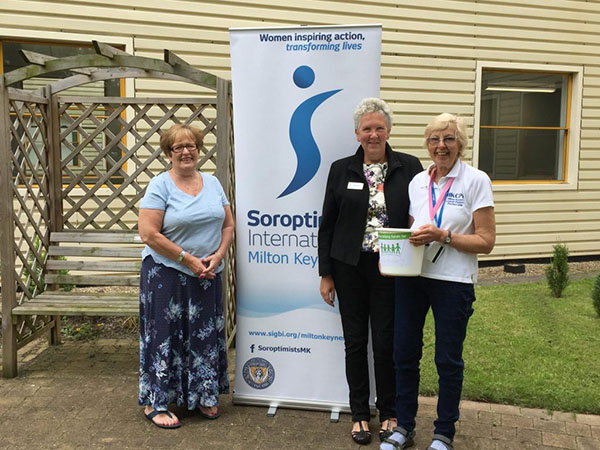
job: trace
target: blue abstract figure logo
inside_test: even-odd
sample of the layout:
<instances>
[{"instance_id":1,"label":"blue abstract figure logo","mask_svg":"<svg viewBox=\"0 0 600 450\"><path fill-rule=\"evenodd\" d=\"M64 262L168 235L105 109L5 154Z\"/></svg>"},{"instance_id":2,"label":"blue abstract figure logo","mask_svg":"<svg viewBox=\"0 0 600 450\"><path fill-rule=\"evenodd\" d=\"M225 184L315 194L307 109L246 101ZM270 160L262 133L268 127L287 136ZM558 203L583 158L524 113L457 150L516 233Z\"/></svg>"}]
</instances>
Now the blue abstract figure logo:
<instances>
[{"instance_id":1,"label":"blue abstract figure logo","mask_svg":"<svg viewBox=\"0 0 600 450\"><path fill-rule=\"evenodd\" d=\"M295 174L291 182L287 187L277 198L281 198L298 190L308 183L315 175L319 168L321 160L321 155L312 133L311 126L312 117L316 109L325 101L343 89L337 89L318 94L309 98L300 104L293 113L290 121L289 134L291 143L297 158L297 166ZM313 83L315 79L315 73L311 67L304 65L295 69L293 76L293 81L299 88L304 89L310 87Z\"/></svg>"}]
</instances>

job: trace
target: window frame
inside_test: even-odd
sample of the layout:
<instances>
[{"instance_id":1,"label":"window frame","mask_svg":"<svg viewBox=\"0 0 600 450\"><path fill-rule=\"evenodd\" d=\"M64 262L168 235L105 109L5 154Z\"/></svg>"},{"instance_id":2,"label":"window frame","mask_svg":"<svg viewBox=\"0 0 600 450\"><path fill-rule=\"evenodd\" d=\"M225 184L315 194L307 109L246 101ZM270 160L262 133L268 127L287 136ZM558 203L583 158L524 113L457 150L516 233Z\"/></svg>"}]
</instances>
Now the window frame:
<instances>
[{"instance_id":1,"label":"window frame","mask_svg":"<svg viewBox=\"0 0 600 450\"><path fill-rule=\"evenodd\" d=\"M41 32L34 30L18 30L8 29L0 27L0 41L5 42L37 42L51 45L56 44L67 46L72 45L91 45L92 41L102 42L122 48L129 54L134 54L133 38L127 37L118 37L101 35L73 33L66 38L64 33L52 32ZM120 80L120 91L119 95L122 97L134 97L135 87L135 78L125 78ZM0 46L0 75L3 74L2 53L2 46ZM126 111L125 118L128 122L131 112ZM125 166L126 173L129 173L131 169Z\"/></svg>"},{"instance_id":2,"label":"window frame","mask_svg":"<svg viewBox=\"0 0 600 450\"><path fill-rule=\"evenodd\" d=\"M100 35L99 34L71 33L19 29L0 27L0 39L10 41L36 41L50 43L60 43L66 45L70 44L77 45L86 44L90 43L94 40L119 47L124 47L125 52L134 55L134 48L133 37ZM125 91L121 96L128 97L133 97L135 90L134 78L126 78L123 87Z\"/></svg>"},{"instance_id":3,"label":"window frame","mask_svg":"<svg viewBox=\"0 0 600 450\"><path fill-rule=\"evenodd\" d=\"M472 162L474 167L479 167L480 117L481 113L482 81L484 70L528 71L542 72L550 74L568 74L571 78L571 96L567 100L568 128L567 145L564 150L563 163L564 180L491 180L495 191L553 190L576 190L578 186L580 143L582 98L583 88L583 66L572 66L537 64L493 62L478 61L476 66L475 107L473 137L473 149Z\"/></svg>"}]
</instances>

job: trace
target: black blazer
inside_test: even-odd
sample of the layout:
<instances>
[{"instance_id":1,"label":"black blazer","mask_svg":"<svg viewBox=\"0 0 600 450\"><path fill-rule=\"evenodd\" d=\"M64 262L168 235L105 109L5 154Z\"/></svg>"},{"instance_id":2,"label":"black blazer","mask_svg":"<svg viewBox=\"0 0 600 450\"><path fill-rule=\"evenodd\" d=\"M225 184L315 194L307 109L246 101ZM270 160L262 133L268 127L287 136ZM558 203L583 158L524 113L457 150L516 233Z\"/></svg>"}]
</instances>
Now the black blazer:
<instances>
[{"instance_id":1,"label":"black blazer","mask_svg":"<svg viewBox=\"0 0 600 450\"><path fill-rule=\"evenodd\" d=\"M328 177L322 211L322 221L319 229L318 238L319 275L323 276L332 274L331 258L335 259L354 266L358 264L365 230L369 201L369 190L363 170L364 152L360 145L357 152L352 156L335 161L331 166ZM393 151L386 142L386 154L388 165L384 186L385 203L389 219L389 228L408 228L408 184L416 174L421 172L423 168L418 158L411 155ZM347 189L350 182L362 183L362 189Z\"/></svg>"}]
</instances>

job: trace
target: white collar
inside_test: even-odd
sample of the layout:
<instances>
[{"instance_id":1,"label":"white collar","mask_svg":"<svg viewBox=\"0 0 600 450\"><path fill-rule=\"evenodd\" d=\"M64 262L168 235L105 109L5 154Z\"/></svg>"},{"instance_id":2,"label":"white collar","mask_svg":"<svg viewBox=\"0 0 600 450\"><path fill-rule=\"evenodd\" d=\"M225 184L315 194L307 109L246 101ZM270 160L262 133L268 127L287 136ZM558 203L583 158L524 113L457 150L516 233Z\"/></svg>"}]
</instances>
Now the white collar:
<instances>
[{"instance_id":1,"label":"white collar","mask_svg":"<svg viewBox=\"0 0 600 450\"><path fill-rule=\"evenodd\" d=\"M462 164L462 163L459 157L456 161L449 173L445 176L440 178L440 181L445 178L450 177L456 178L459 175ZM430 177L432 171L435 167L435 163L431 163L427 168L427 172Z\"/></svg>"}]
</instances>

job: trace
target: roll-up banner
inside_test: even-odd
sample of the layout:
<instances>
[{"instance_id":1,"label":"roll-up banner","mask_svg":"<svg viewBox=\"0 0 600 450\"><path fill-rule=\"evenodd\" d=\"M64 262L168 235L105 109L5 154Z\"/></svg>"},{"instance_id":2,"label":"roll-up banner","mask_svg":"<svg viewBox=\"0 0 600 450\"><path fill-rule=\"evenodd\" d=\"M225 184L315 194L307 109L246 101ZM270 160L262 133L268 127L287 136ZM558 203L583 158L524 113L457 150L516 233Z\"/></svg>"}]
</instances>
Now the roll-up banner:
<instances>
[{"instance_id":1,"label":"roll-up banner","mask_svg":"<svg viewBox=\"0 0 600 450\"><path fill-rule=\"evenodd\" d=\"M348 394L344 365L344 343L338 308L331 308L321 298L319 292L317 237L326 180L331 163L337 159L353 154L359 145L355 137L352 113L362 98L379 96L380 74L381 25L350 25L339 26L245 29L230 29L235 145L237 261L237 324L235 389L233 397L235 403L341 411L348 410Z\"/></svg>"}]
</instances>

